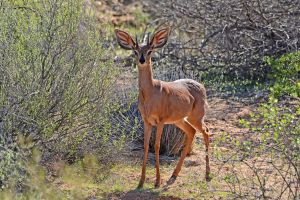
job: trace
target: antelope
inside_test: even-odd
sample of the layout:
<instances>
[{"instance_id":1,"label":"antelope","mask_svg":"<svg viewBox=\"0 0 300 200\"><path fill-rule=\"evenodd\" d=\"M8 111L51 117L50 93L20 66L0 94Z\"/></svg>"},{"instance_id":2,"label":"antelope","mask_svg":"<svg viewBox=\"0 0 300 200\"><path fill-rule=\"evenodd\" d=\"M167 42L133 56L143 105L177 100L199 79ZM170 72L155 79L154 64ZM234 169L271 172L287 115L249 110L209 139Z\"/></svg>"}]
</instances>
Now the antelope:
<instances>
[{"instance_id":1,"label":"antelope","mask_svg":"<svg viewBox=\"0 0 300 200\"><path fill-rule=\"evenodd\" d=\"M159 188L161 183L159 154L161 137L163 130L164 124L173 124L181 129L186 135L184 146L181 156L175 169L167 184L174 183L180 171L185 158L190 151L193 139L197 130L202 132L206 149L206 180L209 181L210 169L208 152L209 148L209 138L208 129L204 122L204 118L207 104L205 87L201 84L191 79L181 79L171 82L167 82L159 80L153 79L151 56L155 50L161 48L167 43L170 31L169 26L154 33L150 41L148 36L146 44L139 45L136 37L134 41L130 35L126 32L118 29L114 30L119 46L126 50L133 50L135 57L135 62L138 67L138 83L139 87L138 104L138 108L142 117L144 125L144 154L141 177L138 188L142 188L144 184L145 180L146 167L148 158L149 141L151 134L152 126L156 126L155 151L155 161L156 175L155 188Z\"/></svg>"}]
</instances>

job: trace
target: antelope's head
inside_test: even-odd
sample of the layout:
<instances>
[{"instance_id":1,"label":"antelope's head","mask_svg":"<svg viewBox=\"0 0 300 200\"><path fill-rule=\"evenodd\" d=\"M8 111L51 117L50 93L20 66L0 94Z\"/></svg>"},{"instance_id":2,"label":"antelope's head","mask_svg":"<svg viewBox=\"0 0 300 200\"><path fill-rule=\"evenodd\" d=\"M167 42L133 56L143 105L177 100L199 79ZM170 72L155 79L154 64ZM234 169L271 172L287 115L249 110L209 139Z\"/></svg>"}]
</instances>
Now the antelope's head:
<instances>
[{"instance_id":1,"label":"antelope's head","mask_svg":"<svg viewBox=\"0 0 300 200\"><path fill-rule=\"evenodd\" d=\"M132 50L134 53L136 62L139 67L143 67L149 65L150 63L151 58L152 54L155 49L162 48L167 42L170 30L169 26L168 28L164 28L158 31L149 39L149 35L144 43L144 44L139 45L138 42L137 35L135 38L135 42L132 38L127 32L117 29L116 28L115 33L118 43L123 49L128 50Z\"/></svg>"}]
</instances>

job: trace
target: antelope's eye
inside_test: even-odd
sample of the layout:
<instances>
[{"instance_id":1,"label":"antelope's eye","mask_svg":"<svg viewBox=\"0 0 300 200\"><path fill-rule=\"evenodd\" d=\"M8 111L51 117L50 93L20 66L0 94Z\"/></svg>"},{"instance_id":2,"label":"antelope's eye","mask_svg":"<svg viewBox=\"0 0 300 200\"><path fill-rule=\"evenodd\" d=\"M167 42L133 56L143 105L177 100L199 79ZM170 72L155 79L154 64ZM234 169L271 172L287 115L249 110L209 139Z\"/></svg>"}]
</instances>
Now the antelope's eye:
<instances>
[{"instance_id":1,"label":"antelope's eye","mask_svg":"<svg viewBox=\"0 0 300 200\"><path fill-rule=\"evenodd\" d=\"M150 55L152 52L153 51L148 51L147 55Z\"/></svg>"},{"instance_id":2,"label":"antelope's eye","mask_svg":"<svg viewBox=\"0 0 300 200\"><path fill-rule=\"evenodd\" d=\"M137 57L138 53L136 50L135 51L134 49L134 53Z\"/></svg>"}]
</instances>

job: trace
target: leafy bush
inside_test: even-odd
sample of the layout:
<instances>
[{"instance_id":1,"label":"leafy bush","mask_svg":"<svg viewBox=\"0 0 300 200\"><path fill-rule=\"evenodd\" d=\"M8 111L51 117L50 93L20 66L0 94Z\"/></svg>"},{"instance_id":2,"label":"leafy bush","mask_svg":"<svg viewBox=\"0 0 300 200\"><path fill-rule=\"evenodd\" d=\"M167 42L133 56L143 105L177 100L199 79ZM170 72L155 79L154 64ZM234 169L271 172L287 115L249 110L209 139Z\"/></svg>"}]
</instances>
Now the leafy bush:
<instances>
[{"instance_id":1,"label":"leafy bush","mask_svg":"<svg viewBox=\"0 0 300 200\"><path fill-rule=\"evenodd\" d=\"M227 141L232 151L228 157L224 155L219 157L224 161L231 164L231 168L227 175L233 178L225 180L231 190L230 192L236 197L241 198L286 199L298 199L300 194L300 176L299 171L300 153L300 105L299 92L300 86L299 77L300 67L299 63L300 57L300 51L287 54L278 59L266 58L271 67L272 71L270 75L273 78L274 82L270 89L269 100L265 103L261 104L259 108L249 121L244 119L240 122L250 130L248 134L241 138L233 138L225 134L221 142Z\"/></svg>"},{"instance_id":2,"label":"leafy bush","mask_svg":"<svg viewBox=\"0 0 300 200\"><path fill-rule=\"evenodd\" d=\"M300 84L299 80L300 64L300 51L298 51L294 53L287 54L278 59L274 59L270 57L266 58L267 63L272 67L272 71L270 75L270 78L275 79L275 83L273 87L271 89L271 97L274 98L280 98L280 97L285 95L289 95L293 97L298 98L300 97Z\"/></svg>"},{"instance_id":3,"label":"leafy bush","mask_svg":"<svg viewBox=\"0 0 300 200\"><path fill-rule=\"evenodd\" d=\"M64 190L62 185L59 183L53 184L49 181L45 181L47 176L47 171L44 167L40 165L40 154L38 150L34 149L31 158L27 159L26 163L24 163L27 172L29 176L25 179L23 181L24 186L22 191L16 192L13 188L13 182L8 185L12 188L5 188L0 191L0 199L8 200L12 199L16 200L29 199L33 200L37 199L88 199L94 196L85 190L91 187L91 185L98 186L99 182L105 178L108 174L103 173L103 165L99 165L98 160L96 155L87 155L82 159L77 161L72 165L67 165L62 161L56 166L58 166L55 172L59 175L60 179L63 180L64 184L73 189L69 190Z\"/></svg>"},{"instance_id":4,"label":"leafy bush","mask_svg":"<svg viewBox=\"0 0 300 200\"><path fill-rule=\"evenodd\" d=\"M23 160L30 154L32 147L37 146L41 148L43 160L50 159L49 155L60 154L71 161L82 155L87 151L98 149L99 157L108 160L116 150L113 146L122 144L111 140L111 134L115 133L108 118L112 109L109 105L111 101L112 88L117 77L118 68L112 66L111 56L106 43L100 38L105 38L104 33L99 31L100 26L93 17L90 8L84 6L83 1L59 0L33 1L5 0L0 3L1 14L0 19L0 126L0 187L7 186L9 178L24 177L25 173L22 167ZM121 140L117 137L113 139Z\"/></svg>"}]
</instances>

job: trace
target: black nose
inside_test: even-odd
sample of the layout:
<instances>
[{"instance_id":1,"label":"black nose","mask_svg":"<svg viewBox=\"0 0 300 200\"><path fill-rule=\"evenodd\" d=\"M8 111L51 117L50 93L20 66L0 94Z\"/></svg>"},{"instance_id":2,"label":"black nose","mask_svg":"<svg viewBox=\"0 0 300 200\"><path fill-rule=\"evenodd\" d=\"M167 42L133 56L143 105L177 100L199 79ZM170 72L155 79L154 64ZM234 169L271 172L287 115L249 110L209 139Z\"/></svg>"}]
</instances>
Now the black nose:
<instances>
[{"instance_id":1,"label":"black nose","mask_svg":"<svg viewBox=\"0 0 300 200\"><path fill-rule=\"evenodd\" d=\"M145 59L143 55L144 54L142 54L139 60L139 61L141 64L145 63Z\"/></svg>"}]
</instances>

